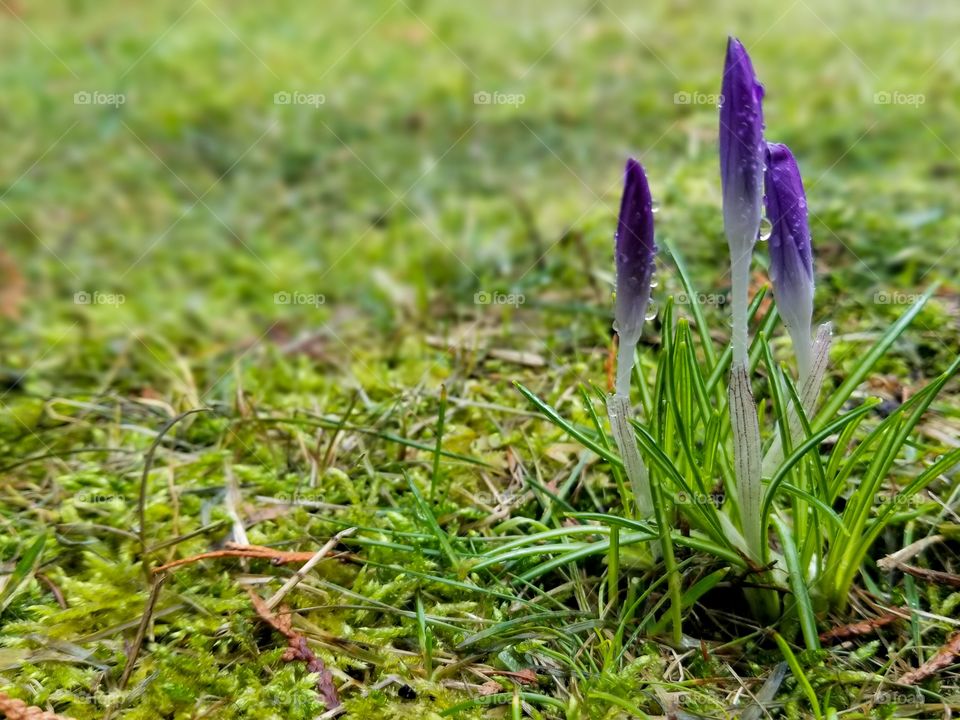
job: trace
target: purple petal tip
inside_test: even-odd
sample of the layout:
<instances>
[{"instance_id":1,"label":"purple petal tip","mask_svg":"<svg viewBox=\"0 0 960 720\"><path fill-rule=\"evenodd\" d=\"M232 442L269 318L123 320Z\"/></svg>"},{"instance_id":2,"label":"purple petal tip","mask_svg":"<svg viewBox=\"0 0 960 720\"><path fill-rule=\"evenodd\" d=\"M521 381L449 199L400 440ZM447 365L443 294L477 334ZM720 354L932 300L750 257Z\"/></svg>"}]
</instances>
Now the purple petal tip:
<instances>
[{"instance_id":1,"label":"purple petal tip","mask_svg":"<svg viewBox=\"0 0 960 720\"><path fill-rule=\"evenodd\" d=\"M639 336L650 295L650 285L653 273L656 248L654 236L653 204L648 182L643 167L637 160L631 158L626 162L624 189L615 241L616 287L616 299L615 318L618 332L627 336Z\"/></svg>"}]
</instances>

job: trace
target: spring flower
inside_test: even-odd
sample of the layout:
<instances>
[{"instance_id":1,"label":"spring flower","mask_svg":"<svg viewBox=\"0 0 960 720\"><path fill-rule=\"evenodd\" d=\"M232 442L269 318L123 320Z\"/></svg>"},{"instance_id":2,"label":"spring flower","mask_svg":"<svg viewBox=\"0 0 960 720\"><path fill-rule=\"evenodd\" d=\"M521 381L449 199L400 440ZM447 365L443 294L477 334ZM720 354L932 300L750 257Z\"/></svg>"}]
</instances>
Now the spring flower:
<instances>
[{"instance_id":1,"label":"spring flower","mask_svg":"<svg viewBox=\"0 0 960 720\"><path fill-rule=\"evenodd\" d=\"M767 147L766 193L765 198L767 217L771 223L770 248L770 271L777 308L791 336L797 360L800 380L804 382L810 373L812 361L811 326L812 320L814 285L811 243L806 200L801 176L794 157L786 145L770 142Z\"/></svg>"},{"instance_id":2,"label":"spring flower","mask_svg":"<svg viewBox=\"0 0 960 720\"><path fill-rule=\"evenodd\" d=\"M619 337L619 347L616 392L629 397L629 385L635 348L641 334L650 297L655 254L653 210L650 190L643 168L639 162L631 158L626 164L624 189L615 240L616 288L615 327Z\"/></svg>"},{"instance_id":3,"label":"spring flower","mask_svg":"<svg viewBox=\"0 0 960 720\"><path fill-rule=\"evenodd\" d=\"M743 364L747 353L747 296L751 253L759 232L764 165L763 117L762 110L763 88L757 80L750 58L742 44L731 36L728 41L721 92L719 138L724 227L731 255L731 263L734 361Z\"/></svg>"},{"instance_id":4,"label":"spring flower","mask_svg":"<svg viewBox=\"0 0 960 720\"><path fill-rule=\"evenodd\" d=\"M636 346L640 337L650 297L652 277L655 265L655 246L652 198L644 171L639 162L631 158L626 164L624 189L615 239L616 292L615 319L614 325L619 337L615 393L608 398L607 410L615 440L624 463L624 467L632 488L638 515L645 518L653 516L654 510L648 472L640 455L633 429L630 424L632 413L630 402L630 381Z\"/></svg>"},{"instance_id":5,"label":"spring flower","mask_svg":"<svg viewBox=\"0 0 960 720\"><path fill-rule=\"evenodd\" d=\"M763 89L757 80L749 56L737 38L729 37L722 82L719 137L724 226L731 257L732 341L732 363L728 396L740 519L749 554L756 560L761 557L765 531L760 516L763 489L761 476L762 458L759 426L748 370L748 287L752 250L759 233L765 153L762 106Z\"/></svg>"}]
</instances>

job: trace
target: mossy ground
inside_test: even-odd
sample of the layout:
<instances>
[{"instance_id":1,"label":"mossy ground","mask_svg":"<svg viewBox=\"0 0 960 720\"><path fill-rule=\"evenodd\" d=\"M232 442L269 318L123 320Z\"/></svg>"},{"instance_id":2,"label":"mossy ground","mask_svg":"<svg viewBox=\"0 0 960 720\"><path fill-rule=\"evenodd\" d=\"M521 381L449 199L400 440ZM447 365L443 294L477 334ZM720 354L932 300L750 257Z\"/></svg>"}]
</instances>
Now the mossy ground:
<instances>
[{"instance_id":1,"label":"mossy ground","mask_svg":"<svg viewBox=\"0 0 960 720\"><path fill-rule=\"evenodd\" d=\"M7 573L39 535L48 535L39 565L0 613L0 690L77 718L314 718L324 709L302 664L282 662L284 640L257 620L244 587L274 592L292 570L254 560L214 559L170 571L126 689L119 681L148 597L150 566L218 547L232 536L226 487L235 478L250 543L313 551L345 526L362 528L289 596L298 627L332 670L350 718L509 717L511 702L469 705L491 679L510 697L520 688L531 716L610 718L672 710L723 718L783 657L747 614L733 583L687 615L688 634L704 641L678 650L651 636L613 638L619 615L605 605L606 565L596 557L525 584L496 568L471 573L461 561L498 537L557 522L557 495L579 510L617 511L619 500L606 465L537 416L512 385L521 381L575 421L588 422L577 388L605 384L610 338L611 237L625 156L641 155L659 203L658 235L681 252L706 298L724 297L727 257L720 218L714 106L727 32L741 36L767 86L769 135L792 146L806 176L816 254L817 320L832 319L838 333L829 382L930 282L941 280L937 296L863 389L896 404L958 353L960 16L952 3L904 4L632 2L534 3L169 1L138 4L58 0L41 5L4 3L0 23L4 51L0 213L4 267L0 416L0 562ZM937 716L960 703L955 672L946 671L917 691L888 685L905 669L929 658L944 641L960 598L951 588L877 571L870 563L849 617L822 618L823 628L905 604L919 611L873 638L799 657L822 702L851 716ZM957 523L956 479L935 491L943 507L884 535L874 557ZM960 406L955 383L935 404L923 437L948 447L960 434ZM658 580L657 571L633 567L624 552L621 602ZM773 713L797 718L809 712L794 679L788 675ZM956 573L956 540L929 550L923 563ZM657 296L680 292L670 256L663 254ZM448 394L438 474L433 470L441 384ZM142 553L138 499L148 451L158 443L146 484ZM719 347L725 340L725 309L718 300L709 309ZM686 556L690 581L711 568L710 559ZM314 95L313 105L276 102L275 93ZM529 670L539 677L535 688L500 672ZM161 438L163 425L197 406L213 410L181 419ZM123 93L123 105L98 104L97 94ZM431 504L435 525L410 489L412 482ZM644 369L653 369L655 324ZM498 292L515 303L482 303Z\"/></svg>"}]
</instances>

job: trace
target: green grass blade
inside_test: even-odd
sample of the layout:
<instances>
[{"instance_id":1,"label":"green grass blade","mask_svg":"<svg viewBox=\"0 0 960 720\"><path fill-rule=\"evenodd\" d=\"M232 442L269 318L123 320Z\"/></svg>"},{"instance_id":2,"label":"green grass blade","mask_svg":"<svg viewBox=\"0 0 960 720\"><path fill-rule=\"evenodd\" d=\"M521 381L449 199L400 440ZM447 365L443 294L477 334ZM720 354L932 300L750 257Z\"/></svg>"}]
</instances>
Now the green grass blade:
<instances>
[{"instance_id":1,"label":"green grass blade","mask_svg":"<svg viewBox=\"0 0 960 720\"><path fill-rule=\"evenodd\" d=\"M816 719L821 720L823 716L816 693L805 674L796 657L790 648L789 645L779 633L774 632L773 636L784 658L788 664L799 686L810 704Z\"/></svg>"},{"instance_id":2,"label":"green grass blade","mask_svg":"<svg viewBox=\"0 0 960 720\"><path fill-rule=\"evenodd\" d=\"M938 283L934 283L928 289L881 337L854 368L839 387L831 393L812 424L815 429L819 429L837 414L857 387L861 384L875 364L881 358L919 313L937 288Z\"/></svg>"},{"instance_id":3,"label":"green grass blade","mask_svg":"<svg viewBox=\"0 0 960 720\"><path fill-rule=\"evenodd\" d=\"M460 564L460 559L451 544L448 534L440 527L432 510L424 499L412 478L404 470L404 476L413 495L421 516L424 521L453 567L458 568Z\"/></svg>"},{"instance_id":4,"label":"green grass blade","mask_svg":"<svg viewBox=\"0 0 960 720\"><path fill-rule=\"evenodd\" d=\"M10 604L26 585L35 572L40 562L47 538L46 533L42 533L26 550L17 562L12 573L0 593L0 616Z\"/></svg>"},{"instance_id":5,"label":"green grass blade","mask_svg":"<svg viewBox=\"0 0 960 720\"><path fill-rule=\"evenodd\" d=\"M518 390L552 423L563 430L574 439L608 462L621 468L623 467L621 459L614 453L600 443L591 438L583 431L570 423L556 412L557 411L520 383L514 383Z\"/></svg>"},{"instance_id":6,"label":"green grass blade","mask_svg":"<svg viewBox=\"0 0 960 720\"><path fill-rule=\"evenodd\" d=\"M794 540L792 531L788 524L775 514L772 519L781 540L789 581L797 611L804 640L808 649L816 651L820 647L814 612L807 588L807 583Z\"/></svg>"}]
</instances>

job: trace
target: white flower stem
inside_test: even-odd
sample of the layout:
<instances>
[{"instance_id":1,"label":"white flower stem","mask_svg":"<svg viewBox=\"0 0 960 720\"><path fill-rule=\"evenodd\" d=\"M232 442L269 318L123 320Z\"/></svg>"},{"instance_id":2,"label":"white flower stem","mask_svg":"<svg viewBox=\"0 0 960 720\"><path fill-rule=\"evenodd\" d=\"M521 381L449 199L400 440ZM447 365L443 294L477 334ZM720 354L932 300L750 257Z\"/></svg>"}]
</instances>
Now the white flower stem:
<instances>
[{"instance_id":1,"label":"white flower stem","mask_svg":"<svg viewBox=\"0 0 960 720\"><path fill-rule=\"evenodd\" d=\"M731 245L732 346L733 365L747 365L749 341L748 326L748 301L749 275L752 256L752 242L742 243L735 250Z\"/></svg>"},{"instance_id":2,"label":"white flower stem","mask_svg":"<svg viewBox=\"0 0 960 720\"><path fill-rule=\"evenodd\" d=\"M619 341L617 358L615 391L617 395L623 396L629 398L630 394L631 378L634 361L634 357L637 341L624 340L623 336L619 336Z\"/></svg>"},{"instance_id":3,"label":"white flower stem","mask_svg":"<svg viewBox=\"0 0 960 720\"><path fill-rule=\"evenodd\" d=\"M618 392L608 397L607 411L616 443L624 463L624 468L633 492L638 514L642 518L652 517L654 513L653 501L648 472L640 454L633 428L630 423L632 413L629 397Z\"/></svg>"}]
</instances>

